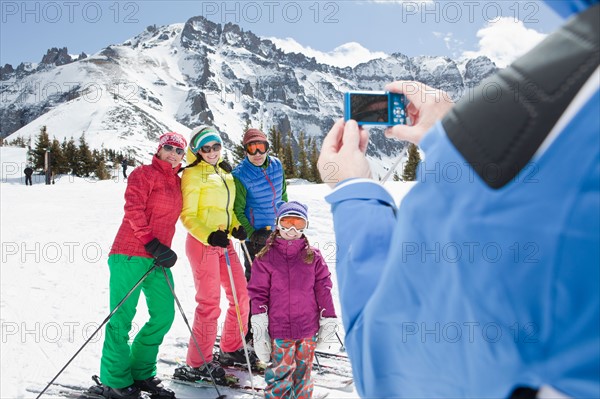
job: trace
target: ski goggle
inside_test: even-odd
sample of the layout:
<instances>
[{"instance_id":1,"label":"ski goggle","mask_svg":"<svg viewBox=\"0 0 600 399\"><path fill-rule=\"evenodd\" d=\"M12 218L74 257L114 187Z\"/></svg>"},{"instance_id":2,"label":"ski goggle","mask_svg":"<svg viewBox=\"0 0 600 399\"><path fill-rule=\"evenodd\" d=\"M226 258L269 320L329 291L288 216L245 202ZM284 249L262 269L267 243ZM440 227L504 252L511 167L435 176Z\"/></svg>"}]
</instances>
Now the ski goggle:
<instances>
[{"instance_id":1,"label":"ski goggle","mask_svg":"<svg viewBox=\"0 0 600 399\"><path fill-rule=\"evenodd\" d=\"M278 228L283 231L287 231L294 230L300 233L304 232L308 225L308 221L302 217L296 216L282 216L278 221Z\"/></svg>"},{"instance_id":2,"label":"ski goggle","mask_svg":"<svg viewBox=\"0 0 600 399\"><path fill-rule=\"evenodd\" d=\"M257 142L251 142L245 145L245 149L248 154L253 155L260 154L264 154L268 151L269 147L269 142L259 141Z\"/></svg>"},{"instance_id":3,"label":"ski goggle","mask_svg":"<svg viewBox=\"0 0 600 399\"><path fill-rule=\"evenodd\" d=\"M207 154L211 152L212 151L217 152L221 150L222 146L220 143L216 143L212 145L213 146L207 145L200 147L200 151L203 153Z\"/></svg>"},{"instance_id":4,"label":"ski goggle","mask_svg":"<svg viewBox=\"0 0 600 399\"><path fill-rule=\"evenodd\" d=\"M175 147L169 144L166 144L162 146L163 149L168 152L172 152L174 151L179 155L181 156L182 155L186 152L185 151L183 148Z\"/></svg>"}]
</instances>

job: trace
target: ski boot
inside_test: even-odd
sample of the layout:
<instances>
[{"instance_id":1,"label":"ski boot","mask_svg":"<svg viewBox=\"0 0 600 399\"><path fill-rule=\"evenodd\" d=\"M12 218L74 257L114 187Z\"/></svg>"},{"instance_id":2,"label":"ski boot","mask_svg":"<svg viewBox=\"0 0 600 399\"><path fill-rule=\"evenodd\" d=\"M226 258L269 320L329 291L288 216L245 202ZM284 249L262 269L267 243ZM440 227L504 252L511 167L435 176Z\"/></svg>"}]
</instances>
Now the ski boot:
<instances>
[{"instance_id":1,"label":"ski boot","mask_svg":"<svg viewBox=\"0 0 600 399\"><path fill-rule=\"evenodd\" d=\"M232 352L223 352L220 348L217 357L220 364L225 367L233 367L242 369L247 371L247 363L244 350L245 349L241 348L236 351ZM260 373L264 373L265 365L260 362L256 354L252 348L248 346L248 355L250 362L251 370Z\"/></svg>"},{"instance_id":2,"label":"ski boot","mask_svg":"<svg viewBox=\"0 0 600 399\"><path fill-rule=\"evenodd\" d=\"M246 360L245 353L243 348L236 351L230 352L224 352L219 348L218 360L221 365L226 367L235 365L240 366L245 366L247 362ZM256 363L258 359L254 351L250 349L248 349L249 358L251 366Z\"/></svg>"},{"instance_id":3,"label":"ski boot","mask_svg":"<svg viewBox=\"0 0 600 399\"><path fill-rule=\"evenodd\" d=\"M96 385L92 386L78 398L81 399L152 399L144 393L138 388L133 385L128 387L118 389L109 387L101 383L98 377L95 375L91 378L95 381Z\"/></svg>"},{"instance_id":4,"label":"ski boot","mask_svg":"<svg viewBox=\"0 0 600 399\"><path fill-rule=\"evenodd\" d=\"M226 375L225 371L220 364L214 361L212 361L196 368L186 365L175 369L173 378L185 381L192 381L203 380L207 381L211 380L211 374L217 384L221 383L222 386Z\"/></svg>"},{"instance_id":5,"label":"ski boot","mask_svg":"<svg viewBox=\"0 0 600 399\"><path fill-rule=\"evenodd\" d=\"M158 377L154 376L143 380L134 380L134 386L141 390L150 394L152 399L176 399L175 393L170 389L164 387L161 380Z\"/></svg>"}]
</instances>

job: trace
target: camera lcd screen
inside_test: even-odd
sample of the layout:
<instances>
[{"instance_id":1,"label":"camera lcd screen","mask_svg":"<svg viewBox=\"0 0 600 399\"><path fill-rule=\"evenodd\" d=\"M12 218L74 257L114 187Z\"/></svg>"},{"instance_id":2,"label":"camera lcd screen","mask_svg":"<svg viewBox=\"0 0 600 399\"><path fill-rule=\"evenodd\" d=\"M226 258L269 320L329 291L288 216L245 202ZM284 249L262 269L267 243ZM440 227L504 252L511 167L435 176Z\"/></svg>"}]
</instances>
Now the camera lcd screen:
<instances>
[{"instance_id":1,"label":"camera lcd screen","mask_svg":"<svg viewBox=\"0 0 600 399\"><path fill-rule=\"evenodd\" d=\"M388 94L357 94L353 93L350 97L351 113L350 118L358 122L388 122L389 120Z\"/></svg>"}]
</instances>

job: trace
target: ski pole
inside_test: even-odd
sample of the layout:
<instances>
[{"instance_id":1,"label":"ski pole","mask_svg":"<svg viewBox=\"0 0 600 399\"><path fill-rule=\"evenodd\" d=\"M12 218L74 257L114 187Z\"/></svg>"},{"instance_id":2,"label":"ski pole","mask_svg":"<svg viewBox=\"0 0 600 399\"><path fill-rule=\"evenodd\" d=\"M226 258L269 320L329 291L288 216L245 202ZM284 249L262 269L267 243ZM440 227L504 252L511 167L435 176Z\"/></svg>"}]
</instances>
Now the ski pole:
<instances>
[{"instance_id":1,"label":"ski pole","mask_svg":"<svg viewBox=\"0 0 600 399\"><path fill-rule=\"evenodd\" d=\"M343 342L339 336L339 335L336 330L335 334L337 338L341 345L340 350L340 351L345 352L345 347Z\"/></svg>"},{"instance_id":2,"label":"ski pole","mask_svg":"<svg viewBox=\"0 0 600 399\"><path fill-rule=\"evenodd\" d=\"M242 342L247 362L248 370L250 378L251 385L253 392L253 397L256 397L256 394L253 381L250 361L248 351L245 340L245 335L243 329L243 324L240 311L234 282L232 269L230 260L227 248L224 248L224 253L226 261L230 282L231 284L234 301L239 327Z\"/></svg>"},{"instance_id":3,"label":"ski pole","mask_svg":"<svg viewBox=\"0 0 600 399\"><path fill-rule=\"evenodd\" d=\"M167 283L170 289L185 323L187 327L190 332L192 339L195 345L196 349L200 355L204 364L207 363L205 358L195 337L185 314L178 298L175 293L174 287L169 279L164 267L161 267ZM218 396L217 399L224 399L227 395L221 395L217 386L216 381L212 373L212 369L208 368L210 377Z\"/></svg>"},{"instance_id":4,"label":"ski pole","mask_svg":"<svg viewBox=\"0 0 600 399\"><path fill-rule=\"evenodd\" d=\"M125 296L115 307L104 320L101 324L91 335L84 343L79 349L68 361L54 377L37 396L36 399L39 399L42 395L54 382L91 340L112 317L125 302L139 285L143 284L142 283L147 277L157 266L155 263L140 279L130 290Z\"/></svg>"},{"instance_id":5,"label":"ski pole","mask_svg":"<svg viewBox=\"0 0 600 399\"><path fill-rule=\"evenodd\" d=\"M318 372L319 374L323 374L323 371L320 364L320 361L319 361L317 353L315 351L315 357L314 355L317 365L319 371Z\"/></svg>"},{"instance_id":6,"label":"ski pole","mask_svg":"<svg viewBox=\"0 0 600 399\"><path fill-rule=\"evenodd\" d=\"M252 260L249 252L245 242L244 240L239 240L240 243L244 253L249 263L249 265L252 265Z\"/></svg>"}]
</instances>

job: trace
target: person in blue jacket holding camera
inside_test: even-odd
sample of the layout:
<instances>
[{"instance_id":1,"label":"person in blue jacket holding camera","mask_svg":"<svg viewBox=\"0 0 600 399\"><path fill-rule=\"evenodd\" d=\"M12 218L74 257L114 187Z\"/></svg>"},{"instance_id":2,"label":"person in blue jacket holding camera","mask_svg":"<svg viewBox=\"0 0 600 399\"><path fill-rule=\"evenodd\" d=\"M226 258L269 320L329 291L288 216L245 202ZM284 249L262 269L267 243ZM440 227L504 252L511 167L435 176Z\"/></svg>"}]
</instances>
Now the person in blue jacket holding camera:
<instances>
[{"instance_id":1,"label":"person in blue jacket holding camera","mask_svg":"<svg viewBox=\"0 0 600 399\"><path fill-rule=\"evenodd\" d=\"M328 183L336 188L326 198L331 205L338 248L337 270L346 340L359 394L363 397L394 398L435 398L480 397L495 398L600 397L600 118L599 29L600 7L598 0L547 2L562 15L574 17L519 60L482 83L470 97L453 104L444 93L417 82L393 82L386 90L405 94L410 102L406 109L413 125L387 128L386 135L419 144L426 156L418 171L418 181L398 207L384 187L372 180L365 154L369 136L352 121L338 121L324 140L319 163L322 175L327 177L330 164L336 164L338 172ZM504 93L498 102L486 101L484 89L493 83ZM442 173L450 167L457 173Z\"/></svg>"}]
</instances>

